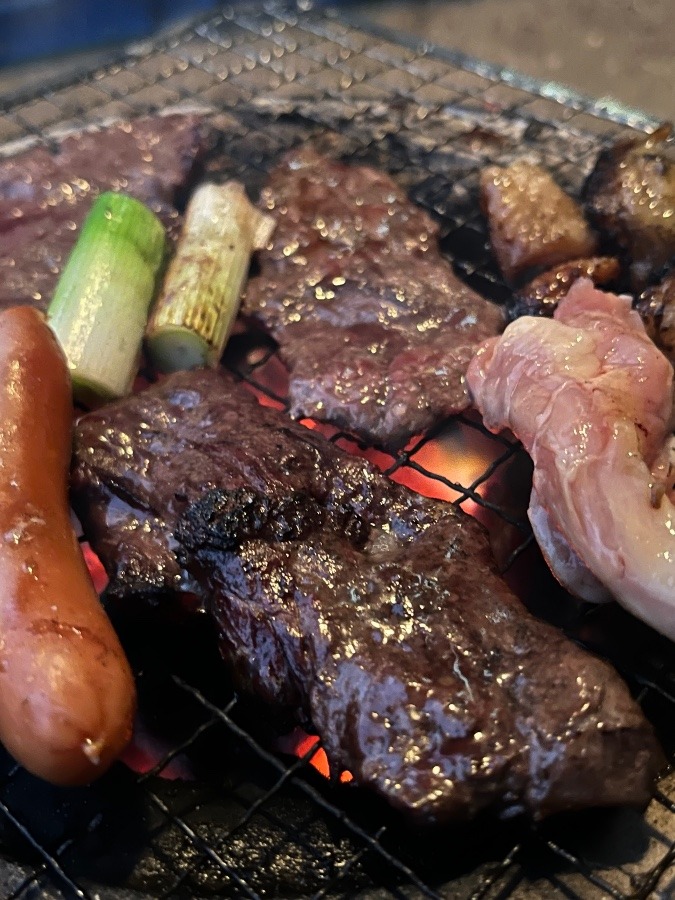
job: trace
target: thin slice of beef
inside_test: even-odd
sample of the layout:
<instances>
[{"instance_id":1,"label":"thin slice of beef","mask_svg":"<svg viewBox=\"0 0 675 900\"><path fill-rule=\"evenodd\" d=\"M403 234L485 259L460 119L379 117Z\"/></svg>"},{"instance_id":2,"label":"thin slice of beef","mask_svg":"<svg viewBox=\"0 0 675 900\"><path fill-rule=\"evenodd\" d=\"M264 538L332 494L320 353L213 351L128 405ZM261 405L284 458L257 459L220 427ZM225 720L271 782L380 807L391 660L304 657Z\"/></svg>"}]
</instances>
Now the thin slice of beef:
<instances>
[{"instance_id":1,"label":"thin slice of beef","mask_svg":"<svg viewBox=\"0 0 675 900\"><path fill-rule=\"evenodd\" d=\"M39 146L0 161L0 308L28 303L42 309L48 305L63 264L75 242L78 230L91 205L92 197L104 190L122 190L148 204L171 229L178 216L175 204L193 175L205 146L205 134L197 116L176 114L164 117L150 117L68 136L61 141L53 153L45 146Z\"/></svg>"},{"instance_id":2,"label":"thin slice of beef","mask_svg":"<svg viewBox=\"0 0 675 900\"><path fill-rule=\"evenodd\" d=\"M502 329L502 312L458 280L439 252L436 241L438 227L423 210L412 204L388 175L366 167L350 166L328 159L307 147L291 152L271 175L260 204L276 218L277 226L271 246L259 255L261 274L248 287L243 309L279 341L282 357L289 370L291 412L294 417L311 416L351 430L369 440L384 444L396 444L469 405L463 376L478 341Z\"/></svg>"},{"instance_id":3,"label":"thin slice of beef","mask_svg":"<svg viewBox=\"0 0 675 900\"><path fill-rule=\"evenodd\" d=\"M158 615L183 595L207 609L217 626L221 651L241 687L278 706L292 710L319 732L334 770L349 768L357 783L373 789L404 811L431 823L470 816L488 807L506 816L524 811L537 817L569 808L644 802L660 756L651 728L614 670L526 611L495 571L483 527L455 507L414 494L275 410L264 408L228 376L211 370L179 373L148 390L82 418L77 425L72 496L88 537L111 577L110 594L129 609L150 597Z\"/></svg>"}]
</instances>

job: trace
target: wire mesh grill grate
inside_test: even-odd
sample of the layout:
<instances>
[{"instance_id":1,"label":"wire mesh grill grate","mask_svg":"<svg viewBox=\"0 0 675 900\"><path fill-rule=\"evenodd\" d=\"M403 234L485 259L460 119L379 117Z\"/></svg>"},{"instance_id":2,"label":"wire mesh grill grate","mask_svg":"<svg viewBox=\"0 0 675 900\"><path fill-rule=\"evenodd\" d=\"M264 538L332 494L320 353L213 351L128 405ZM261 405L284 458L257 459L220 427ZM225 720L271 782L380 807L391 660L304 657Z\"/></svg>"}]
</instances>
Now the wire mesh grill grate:
<instances>
[{"instance_id":1,"label":"wire mesh grill grate","mask_svg":"<svg viewBox=\"0 0 675 900\"><path fill-rule=\"evenodd\" d=\"M299 760L273 752L268 729L225 683L215 690L210 661L198 679L179 662L185 635L169 635L161 676L144 670L139 681L154 717L154 701L161 696L162 749L139 776L120 765L93 788L65 793L39 784L7 759L0 768L0 892L7 897L195 898L212 896L522 898L530 897L623 898L670 897L675 889L675 782L666 775L644 817L631 811L590 815L539 827L487 825L421 837L376 802L324 780L309 763L318 746L312 744ZM497 302L507 295L490 255L476 200L477 172L488 162L505 163L524 155L548 167L564 187L577 192L601 148L631 127L646 131L657 123L630 111L606 108L550 85L542 86L456 54L400 43L383 34L369 33L337 16L311 10L311 3L267 2L260 10L237 4L153 45L139 45L100 69L56 82L37 93L0 98L0 142L5 152L76 129L175 107L204 110L220 134L210 165L211 177L238 177L256 194L273 162L290 146L311 139L340 155L389 170L442 224L442 247L464 279ZM398 455L379 453L376 461L391 477L404 477L427 491L473 508L510 537L501 548L502 568L515 575L520 564L531 572L531 540L522 502L511 502L502 491L505 474L527 486L527 460L517 444L489 435L472 416L460 416L418 439ZM631 636L612 645L614 663L631 679L648 714L660 727L667 750L675 745L671 725L675 683L668 644L630 628ZM480 471L460 479L450 468L430 463L430 448L447 447L460 435L491 447L490 459ZM560 625L600 651L608 650L597 636L607 612L568 610L560 613ZM271 354L260 351L252 365L250 347L233 362L242 376L270 394L277 388L266 376ZM206 774L189 783L160 778L186 758L199 758ZM357 452L373 452L334 429L327 436ZM133 638L137 643L162 640L150 632Z\"/></svg>"}]
</instances>

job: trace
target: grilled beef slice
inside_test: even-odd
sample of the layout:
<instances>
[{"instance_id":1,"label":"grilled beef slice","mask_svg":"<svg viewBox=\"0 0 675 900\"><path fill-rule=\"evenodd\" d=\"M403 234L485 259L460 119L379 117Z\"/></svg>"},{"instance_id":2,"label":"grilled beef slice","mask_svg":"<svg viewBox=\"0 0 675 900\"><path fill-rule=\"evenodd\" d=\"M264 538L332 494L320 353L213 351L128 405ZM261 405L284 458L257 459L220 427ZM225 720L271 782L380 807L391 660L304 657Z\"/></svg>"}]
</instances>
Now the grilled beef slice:
<instances>
[{"instance_id":1,"label":"grilled beef slice","mask_svg":"<svg viewBox=\"0 0 675 900\"><path fill-rule=\"evenodd\" d=\"M278 222L270 248L258 255L262 273L249 284L243 308L278 340L282 357L290 373L291 414L296 418L311 416L351 430L376 443L396 444L469 405L463 377L478 342L501 331L502 312L459 281L439 253L436 241L438 226L385 174L366 167L349 166L321 156L306 146L289 154L271 175L260 203Z\"/></svg>"},{"instance_id":2,"label":"grilled beef slice","mask_svg":"<svg viewBox=\"0 0 675 900\"><path fill-rule=\"evenodd\" d=\"M90 208L93 196L105 190L121 190L145 202L171 227L178 216L174 204L192 175L204 147L204 133L197 117L188 114L139 119L65 137L53 152L46 146L39 146L0 161L0 307L26 304L45 309L50 300L62 267L76 240L78 229Z\"/></svg>"},{"instance_id":3,"label":"grilled beef slice","mask_svg":"<svg viewBox=\"0 0 675 900\"><path fill-rule=\"evenodd\" d=\"M394 805L428 822L468 817L487 807L506 815L525 811L537 817L569 808L645 802L659 756L652 730L614 670L529 614L496 573L482 526L452 505L426 499L385 478L364 461L351 456L278 412L261 406L227 375L206 370L175 374L146 391L81 418L77 427L72 487L74 503L88 537L111 578L110 594L130 610L144 598L153 598L157 612L183 594L207 609L217 626L221 651L240 686L273 704L290 709L319 732L334 771L349 768L357 783L374 789Z\"/></svg>"}]
</instances>

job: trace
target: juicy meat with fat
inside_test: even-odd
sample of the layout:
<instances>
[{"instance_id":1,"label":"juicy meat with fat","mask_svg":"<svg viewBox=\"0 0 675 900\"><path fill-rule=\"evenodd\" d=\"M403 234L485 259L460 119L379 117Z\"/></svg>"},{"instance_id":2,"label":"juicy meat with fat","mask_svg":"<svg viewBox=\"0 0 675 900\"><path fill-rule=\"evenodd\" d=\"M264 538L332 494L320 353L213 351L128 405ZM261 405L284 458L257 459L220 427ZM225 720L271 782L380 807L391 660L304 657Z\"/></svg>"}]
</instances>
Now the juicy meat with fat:
<instances>
[{"instance_id":1,"label":"juicy meat with fat","mask_svg":"<svg viewBox=\"0 0 675 900\"><path fill-rule=\"evenodd\" d=\"M668 495L670 422L673 404L673 368L648 337L638 313L631 310L631 299L597 291L587 279L577 282L557 308L554 319L524 317L511 324L500 339L488 342L475 357L468 372L469 386L487 427L495 432L508 427L523 443L535 462L530 517L537 539L555 574L572 592L594 601L609 593L637 616L671 638L675 638L675 509Z\"/></svg>"},{"instance_id":2,"label":"juicy meat with fat","mask_svg":"<svg viewBox=\"0 0 675 900\"><path fill-rule=\"evenodd\" d=\"M150 206L170 228L179 216L174 206L192 177L205 145L205 134L197 116L175 114L164 117L150 117L68 136L59 142L53 151L47 146L39 146L0 161L0 308L16 305L32 305L44 310L49 303L61 270L76 240L78 229L90 208L93 196L105 190L118 190L130 194Z\"/></svg>"},{"instance_id":3,"label":"juicy meat with fat","mask_svg":"<svg viewBox=\"0 0 675 900\"><path fill-rule=\"evenodd\" d=\"M495 571L483 527L456 507L416 495L277 411L262 407L230 377L208 369L173 375L153 388L81 418L77 426L72 484L74 503L87 535L111 577L110 596L132 611L143 598L152 600L156 615L178 603L206 608L216 625L221 651L240 687L294 713L321 736L333 770L350 769L357 783L375 790L397 807L428 822L469 817L488 807L506 816L524 811L538 817L569 808L644 802L660 756L651 729L615 671L529 614Z\"/></svg>"},{"instance_id":4,"label":"juicy meat with fat","mask_svg":"<svg viewBox=\"0 0 675 900\"><path fill-rule=\"evenodd\" d=\"M380 444L398 444L469 404L463 376L477 344L503 328L503 312L459 281L437 247L438 226L385 174L366 167L349 166L319 155L307 147L291 152L271 175L260 203L278 222L270 248L259 255L261 274L250 283L242 308L277 339L283 361L289 370L291 414L296 418L308 416L327 421Z\"/></svg>"},{"instance_id":5,"label":"juicy meat with fat","mask_svg":"<svg viewBox=\"0 0 675 900\"><path fill-rule=\"evenodd\" d=\"M517 282L534 272L574 259L592 257L597 250L597 240L577 203L558 186L549 173L541 167L520 159L505 168L491 166L481 172L480 184L481 204L487 217L492 247L503 275L508 281Z\"/></svg>"}]
</instances>

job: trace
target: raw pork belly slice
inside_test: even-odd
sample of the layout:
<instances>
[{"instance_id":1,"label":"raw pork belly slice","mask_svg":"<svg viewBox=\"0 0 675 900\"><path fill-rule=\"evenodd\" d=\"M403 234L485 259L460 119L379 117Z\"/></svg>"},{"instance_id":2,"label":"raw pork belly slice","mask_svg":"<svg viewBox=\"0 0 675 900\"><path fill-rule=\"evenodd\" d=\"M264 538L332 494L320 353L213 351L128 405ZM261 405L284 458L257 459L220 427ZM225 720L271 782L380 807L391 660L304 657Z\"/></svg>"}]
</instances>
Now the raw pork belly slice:
<instances>
[{"instance_id":1,"label":"raw pork belly slice","mask_svg":"<svg viewBox=\"0 0 675 900\"><path fill-rule=\"evenodd\" d=\"M159 616L184 598L189 610L200 604L214 619L222 653L240 686L279 708L291 710L320 734L334 772L349 768L357 782L372 789L409 814L430 822L469 817L488 807L506 816L524 811L536 817L584 806L645 802L660 757L651 728L614 670L529 614L496 572L482 526L455 507L414 494L275 410L264 408L229 377L209 369L173 375L153 388L82 418L77 426L72 495L86 533L109 573L111 597L131 611L148 598Z\"/></svg>"},{"instance_id":2,"label":"raw pork belly slice","mask_svg":"<svg viewBox=\"0 0 675 900\"><path fill-rule=\"evenodd\" d=\"M203 130L197 116L176 114L135 120L88 132L77 133L63 139L55 152L40 146L0 161L0 308L26 304L46 309L62 267L76 240L77 231L90 207L93 195L106 190L121 190L145 202L171 227L178 216L174 203L192 177L205 144Z\"/></svg>"},{"instance_id":3,"label":"raw pork belly slice","mask_svg":"<svg viewBox=\"0 0 675 900\"><path fill-rule=\"evenodd\" d=\"M535 462L530 518L538 540L555 574L572 592L594 601L609 593L634 614L671 638L675 638L675 509L668 495L670 425L673 402L673 371L669 363L648 337L638 313L631 310L631 299L597 291L586 279L576 282L551 319L524 317L511 324L500 339L488 342L475 357L468 372L469 385L487 427L495 431L509 427L523 443Z\"/></svg>"},{"instance_id":4,"label":"raw pork belly slice","mask_svg":"<svg viewBox=\"0 0 675 900\"><path fill-rule=\"evenodd\" d=\"M262 274L249 285L243 308L279 342L283 359L290 372L289 393L293 418L309 416L330 422L380 444L398 444L469 404L463 376L477 344L503 328L503 312L459 281L436 247L437 226L387 175L369 168L350 166L320 156L309 147L291 152L272 174L260 204L278 221L270 248L259 255Z\"/></svg>"}]
</instances>

